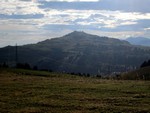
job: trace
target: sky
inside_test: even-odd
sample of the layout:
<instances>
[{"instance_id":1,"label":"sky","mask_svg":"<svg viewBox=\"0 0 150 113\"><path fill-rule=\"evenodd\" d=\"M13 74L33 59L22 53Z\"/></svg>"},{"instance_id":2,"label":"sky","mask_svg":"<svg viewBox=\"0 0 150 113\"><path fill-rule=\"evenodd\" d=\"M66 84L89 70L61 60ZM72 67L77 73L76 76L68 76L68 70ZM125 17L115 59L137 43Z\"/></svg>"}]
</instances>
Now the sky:
<instances>
[{"instance_id":1,"label":"sky","mask_svg":"<svg viewBox=\"0 0 150 113\"><path fill-rule=\"evenodd\" d=\"M16 43L19 45L34 43L48 39L62 36L76 30L77 31L83 31L91 34L95 34L101 36L106 36L114 38L124 39L128 37L145 37L150 38L150 10L149 3L150 5L150 0L0 0L0 48L9 45L16 45Z\"/></svg>"}]
</instances>

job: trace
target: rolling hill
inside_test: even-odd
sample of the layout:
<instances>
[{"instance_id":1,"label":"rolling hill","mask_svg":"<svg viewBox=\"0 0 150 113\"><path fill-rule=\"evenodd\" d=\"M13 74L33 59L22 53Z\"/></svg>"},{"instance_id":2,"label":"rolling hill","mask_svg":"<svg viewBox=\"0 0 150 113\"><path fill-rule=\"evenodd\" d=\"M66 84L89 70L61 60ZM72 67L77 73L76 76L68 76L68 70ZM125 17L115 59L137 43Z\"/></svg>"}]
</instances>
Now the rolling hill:
<instances>
[{"instance_id":1,"label":"rolling hill","mask_svg":"<svg viewBox=\"0 0 150 113\"><path fill-rule=\"evenodd\" d=\"M136 46L132 45L126 41L122 41L117 39L105 37L102 37L85 33L86 32L81 32L75 31L71 33L59 38L48 39L44 41L40 42L36 44L31 44L22 46L18 46L18 62L21 63L28 63L32 66L36 65L40 69L49 69L54 71L70 73L72 72L76 73L103 74L109 74L115 72L122 72L134 69L134 68L139 66L144 61L150 58L150 47L146 47ZM6 46L8 47L1 48L0 51L0 62L1 64L5 62L10 65L15 65L16 53L16 47L14 46Z\"/></svg>"}]
</instances>

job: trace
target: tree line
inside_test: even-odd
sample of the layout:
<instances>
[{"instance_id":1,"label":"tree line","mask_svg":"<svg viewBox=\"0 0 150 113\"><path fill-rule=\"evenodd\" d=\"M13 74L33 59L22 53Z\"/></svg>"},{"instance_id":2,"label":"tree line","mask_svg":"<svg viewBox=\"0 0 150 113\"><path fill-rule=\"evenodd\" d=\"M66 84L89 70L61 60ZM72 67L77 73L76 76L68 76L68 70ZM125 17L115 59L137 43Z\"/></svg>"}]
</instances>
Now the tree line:
<instances>
[{"instance_id":1,"label":"tree line","mask_svg":"<svg viewBox=\"0 0 150 113\"><path fill-rule=\"evenodd\" d=\"M127 80L150 80L150 71L144 71L146 69L143 67L147 67L150 66L150 59L146 61L145 61L141 64L140 69L144 70L142 71L140 71L136 70L132 72L132 71L130 72L117 74L115 76L109 75L111 76L94 75L94 76L88 73L77 73L71 72L73 73L68 73L68 74L80 76L87 77L94 77L108 79L115 79L120 80L118 79ZM38 67L36 66L32 66L28 63L17 63L15 67L15 68L20 69L36 70L43 71L53 72L50 68L49 70L47 69L38 69ZM0 67L5 68L9 68L9 65L5 62L1 64L0 63Z\"/></svg>"},{"instance_id":2,"label":"tree line","mask_svg":"<svg viewBox=\"0 0 150 113\"><path fill-rule=\"evenodd\" d=\"M144 61L141 65L140 68L141 66L141 68L150 66L150 58L148 61Z\"/></svg>"}]
</instances>

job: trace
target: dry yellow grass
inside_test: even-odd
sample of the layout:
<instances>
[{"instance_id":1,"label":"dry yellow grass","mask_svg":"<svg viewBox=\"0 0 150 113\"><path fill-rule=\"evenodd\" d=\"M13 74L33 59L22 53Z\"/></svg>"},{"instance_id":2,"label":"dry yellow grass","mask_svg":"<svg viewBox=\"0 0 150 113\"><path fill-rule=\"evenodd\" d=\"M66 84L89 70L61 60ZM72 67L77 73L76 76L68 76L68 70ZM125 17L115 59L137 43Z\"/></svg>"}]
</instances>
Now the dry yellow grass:
<instances>
[{"instance_id":1,"label":"dry yellow grass","mask_svg":"<svg viewBox=\"0 0 150 113\"><path fill-rule=\"evenodd\" d=\"M104 80L93 78L80 77L76 76L62 74L52 73L46 73L46 76L42 77L46 72L37 72L25 70L1 70L0 75L0 111L3 113L7 112L18 113L94 113L105 112L109 113L114 112L128 112L137 113L142 112L148 113L150 110L150 81L126 81L108 80Z\"/></svg>"}]
</instances>

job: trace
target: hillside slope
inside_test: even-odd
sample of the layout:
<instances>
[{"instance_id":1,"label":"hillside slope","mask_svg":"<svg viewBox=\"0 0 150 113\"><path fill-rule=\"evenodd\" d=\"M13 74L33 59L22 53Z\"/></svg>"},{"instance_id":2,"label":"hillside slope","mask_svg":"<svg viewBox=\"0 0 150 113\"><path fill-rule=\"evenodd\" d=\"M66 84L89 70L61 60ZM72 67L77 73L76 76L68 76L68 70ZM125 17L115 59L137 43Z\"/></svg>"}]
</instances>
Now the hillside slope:
<instances>
[{"instance_id":1,"label":"hillside slope","mask_svg":"<svg viewBox=\"0 0 150 113\"><path fill-rule=\"evenodd\" d=\"M18 62L23 63L28 63L33 66L36 65L41 69L50 69L54 71L65 72L83 73L98 74L108 74L114 72L122 72L124 71L133 69L138 66L144 61L150 58L150 48L148 47L144 47L134 46L130 44L126 41L123 41L116 39L105 37L100 37L95 35L91 35L83 32L78 32L76 31L59 38L50 39L40 42L36 44L27 45L18 47ZM9 46L8 47L2 48L0 50L0 61L1 63L6 62L10 65L16 64L15 63L15 47Z\"/></svg>"}]
</instances>

